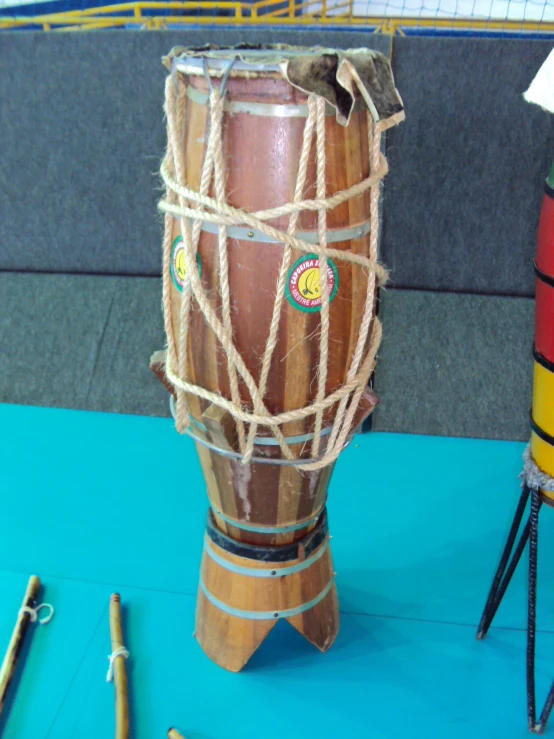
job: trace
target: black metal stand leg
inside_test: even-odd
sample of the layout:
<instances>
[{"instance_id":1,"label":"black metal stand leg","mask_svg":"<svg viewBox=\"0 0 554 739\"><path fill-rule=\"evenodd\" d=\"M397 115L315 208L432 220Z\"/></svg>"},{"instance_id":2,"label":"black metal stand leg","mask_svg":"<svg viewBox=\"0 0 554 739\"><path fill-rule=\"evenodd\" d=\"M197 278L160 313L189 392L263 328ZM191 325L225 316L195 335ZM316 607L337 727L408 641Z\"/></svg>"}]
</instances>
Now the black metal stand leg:
<instances>
[{"instance_id":1,"label":"black metal stand leg","mask_svg":"<svg viewBox=\"0 0 554 739\"><path fill-rule=\"evenodd\" d=\"M538 490L532 490L531 504L529 545L529 567L528 600L527 647L527 659L526 663L527 681L527 703L529 731L541 733L540 722L537 726L536 719L535 674L536 607L537 563L538 541L538 519L541 502Z\"/></svg>"},{"instance_id":2,"label":"black metal stand leg","mask_svg":"<svg viewBox=\"0 0 554 739\"><path fill-rule=\"evenodd\" d=\"M530 521L525 525L511 561L510 558L530 493L530 489L525 483L522 492L498 568L495 575L477 632L477 639L482 640L487 633L510 581L516 568L529 537Z\"/></svg>"},{"instance_id":3,"label":"black metal stand leg","mask_svg":"<svg viewBox=\"0 0 554 739\"><path fill-rule=\"evenodd\" d=\"M527 647L526 662L528 730L540 735L544 732L551 713L554 707L554 681L551 687L538 722L536 716L535 668L536 638L537 571L538 567L538 528L540 508L544 499L540 491L525 484L499 565L494 578L477 633L477 638L481 639L486 635L519 561L528 539L529 541L528 615L527 624ZM520 539L514 551L514 545L528 499L531 494L531 502L529 519L522 531Z\"/></svg>"},{"instance_id":4,"label":"black metal stand leg","mask_svg":"<svg viewBox=\"0 0 554 739\"><path fill-rule=\"evenodd\" d=\"M536 733L542 734L544 731L554 704L554 682L553 682L538 723L535 729Z\"/></svg>"}]
</instances>

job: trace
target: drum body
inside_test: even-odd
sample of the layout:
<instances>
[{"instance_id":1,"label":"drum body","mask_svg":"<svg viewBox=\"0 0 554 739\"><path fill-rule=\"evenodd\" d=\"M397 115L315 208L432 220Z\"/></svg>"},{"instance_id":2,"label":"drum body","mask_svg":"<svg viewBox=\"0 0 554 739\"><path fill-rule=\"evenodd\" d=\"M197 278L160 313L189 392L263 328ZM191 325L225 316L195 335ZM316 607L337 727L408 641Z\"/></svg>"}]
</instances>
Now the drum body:
<instances>
[{"instance_id":1,"label":"drum body","mask_svg":"<svg viewBox=\"0 0 554 739\"><path fill-rule=\"evenodd\" d=\"M380 337L380 325L375 315L378 282L377 245L379 181L387 169L380 148L381 132L404 117L387 59L375 52L339 52L279 47L268 49L177 51L167 59L171 74L166 85L169 151L161 171L169 191L160 207L167 213L164 246L164 311L168 353L152 367L172 393L177 428L194 438L206 483L210 508L198 599L196 635L207 654L226 669L239 671L279 618L285 618L323 651L333 643L338 630L338 607L325 510L328 488L337 455L378 401L367 385Z\"/></svg>"},{"instance_id":2,"label":"drum body","mask_svg":"<svg viewBox=\"0 0 554 739\"><path fill-rule=\"evenodd\" d=\"M228 80L223 125L223 147L229 204L249 211L260 211L293 201L307 111L307 97L275 71L260 71L258 79L235 77ZM223 457L214 450L205 451L198 448L211 504L220 527L230 535L252 543L283 543L303 536L323 509L332 468L306 473L289 466L264 464L242 465L239 460ZM320 297L317 257L294 250L287 280L287 296L280 315L278 338L272 358L265 403L271 413L294 410L315 401L319 363ZM235 345L258 383L270 326L284 247L252 229L229 228L229 288L232 299L231 320ZM330 260L328 266L330 300L329 356L326 395L343 384L359 333L367 289L367 275L361 267ZM327 188L332 193L351 187L369 176L367 112L358 101L348 126L338 124L334 110L328 107L325 123ZM231 398L230 383L225 351L198 309L192 312L188 352L188 376L203 387ZM208 83L203 75L191 76L187 90L185 154L188 186L199 190L208 132ZM368 190L328 213L327 226L333 247L369 256L370 195ZM214 310L221 316L222 302L219 281L217 227L203 228L198 245L198 263L202 281ZM293 446L294 454L310 459L314 416L282 426L284 436L300 439ZM186 399L196 434L205 432L203 416L211 404L190 394ZM301 212L298 224L299 236L317 242L317 212ZM181 288L178 279L171 279L173 329L179 351ZM175 218L172 239L172 277L176 275L183 246L179 221ZM281 450L272 437L255 445L257 457L282 458ZM315 197L316 164L315 143L310 152L305 197ZM306 300L300 300L292 284L299 272L304 291ZM330 432L335 408L325 413L324 432ZM269 222L276 227L287 230L288 215ZM236 436L232 433L227 445L235 454L239 452ZM248 404L249 390L240 382L241 399ZM294 528L307 518L308 526ZM265 530L280 527L282 534Z\"/></svg>"},{"instance_id":3,"label":"drum body","mask_svg":"<svg viewBox=\"0 0 554 739\"><path fill-rule=\"evenodd\" d=\"M554 478L554 191L547 180L539 224L537 254L535 263L536 279L536 326L534 360L535 359L531 448L533 458L542 471ZM546 496L554 499L554 494L543 491Z\"/></svg>"},{"instance_id":4,"label":"drum body","mask_svg":"<svg viewBox=\"0 0 554 739\"><path fill-rule=\"evenodd\" d=\"M554 362L554 189L546 183L539 224L537 253L535 262L536 272L536 331L535 342L536 350L550 362Z\"/></svg>"}]
</instances>

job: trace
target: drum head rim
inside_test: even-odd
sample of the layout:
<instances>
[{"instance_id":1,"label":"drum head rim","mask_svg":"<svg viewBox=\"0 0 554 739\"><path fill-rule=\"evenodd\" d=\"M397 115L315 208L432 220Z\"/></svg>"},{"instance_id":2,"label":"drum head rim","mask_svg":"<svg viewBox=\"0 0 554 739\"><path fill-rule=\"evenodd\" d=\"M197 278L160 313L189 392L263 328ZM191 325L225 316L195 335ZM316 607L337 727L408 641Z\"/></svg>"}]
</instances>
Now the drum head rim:
<instances>
[{"instance_id":1,"label":"drum head rim","mask_svg":"<svg viewBox=\"0 0 554 739\"><path fill-rule=\"evenodd\" d=\"M219 71L227 68L230 61L234 59L233 70L238 71L281 72L280 64L294 58L307 57L317 57L330 54L336 55L340 50L322 47L288 47L277 44L268 44L255 48L225 47L217 49L191 49L173 59L176 70L190 73L197 68L200 74L204 73L203 59L208 63L208 70ZM352 49L349 53L368 53L369 49Z\"/></svg>"}]
</instances>

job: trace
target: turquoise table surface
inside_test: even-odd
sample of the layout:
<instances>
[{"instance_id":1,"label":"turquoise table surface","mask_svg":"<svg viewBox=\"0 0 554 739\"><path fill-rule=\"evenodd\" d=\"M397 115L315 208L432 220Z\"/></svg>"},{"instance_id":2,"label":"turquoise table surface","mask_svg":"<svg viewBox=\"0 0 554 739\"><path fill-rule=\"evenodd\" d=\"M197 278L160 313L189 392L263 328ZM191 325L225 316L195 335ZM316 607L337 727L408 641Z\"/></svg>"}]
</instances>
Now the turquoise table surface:
<instances>
[{"instance_id":1,"label":"turquoise table surface","mask_svg":"<svg viewBox=\"0 0 554 739\"><path fill-rule=\"evenodd\" d=\"M279 623L242 673L233 676L209 662L193 637L195 598L207 504L203 480L192 441L177 434L170 420L0 405L1 454L0 583L0 653L7 642L30 574L39 574L45 586L42 598L57 609L51 624L31 627L11 700L0 721L1 736L11 739L104 739L114 734L114 690L106 681L109 648L108 597L116 589L122 596L131 690L132 736L136 739L163 739L173 724L189 739L371 739L518 738L527 736L525 698L526 559L518 571L485 642L475 642L475 629L518 497L524 444L374 433L357 437L340 458L330 488L329 514L341 609L341 632L330 652L321 655L285 623ZM554 675L554 512L544 510L540 537L537 682L539 706Z\"/></svg>"}]
</instances>

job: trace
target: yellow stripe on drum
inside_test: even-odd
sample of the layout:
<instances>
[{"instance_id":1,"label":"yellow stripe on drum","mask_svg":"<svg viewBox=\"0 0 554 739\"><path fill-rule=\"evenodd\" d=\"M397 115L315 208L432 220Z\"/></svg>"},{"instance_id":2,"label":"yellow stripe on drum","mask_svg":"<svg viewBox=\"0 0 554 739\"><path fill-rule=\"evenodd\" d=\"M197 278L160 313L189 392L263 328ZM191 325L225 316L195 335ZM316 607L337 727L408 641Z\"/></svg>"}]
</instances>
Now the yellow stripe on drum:
<instances>
[{"instance_id":1,"label":"yellow stripe on drum","mask_svg":"<svg viewBox=\"0 0 554 739\"><path fill-rule=\"evenodd\" d=\"M531 437L531 451L533 459L541 470L554 478L554 446L539 437L538 434L533 431ZM554 493L545 493L545 494L554 499Z\"/></svg>"},{"instance_id":2,"label":"yellow stripe on drum","mask_svg":"<svg viewBox=\"0 0 554 739\"><path fill-rule=\"evenodd\" d=\"M554 437L554 373L537 361L535 361L534 366L533 410L533 418L536 424L548 434Z\"/></svg>"}]
</instances>

